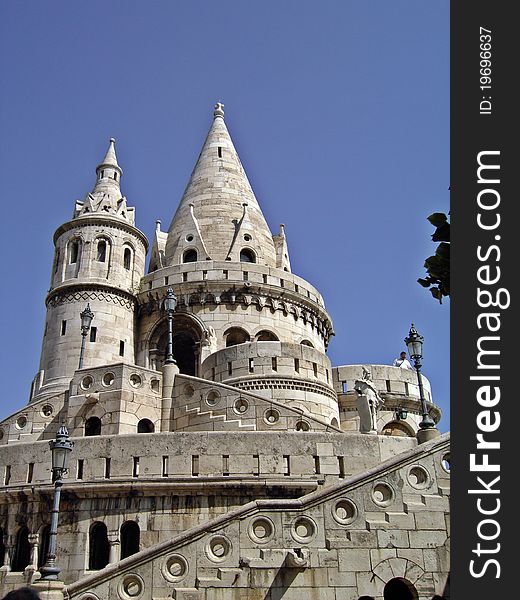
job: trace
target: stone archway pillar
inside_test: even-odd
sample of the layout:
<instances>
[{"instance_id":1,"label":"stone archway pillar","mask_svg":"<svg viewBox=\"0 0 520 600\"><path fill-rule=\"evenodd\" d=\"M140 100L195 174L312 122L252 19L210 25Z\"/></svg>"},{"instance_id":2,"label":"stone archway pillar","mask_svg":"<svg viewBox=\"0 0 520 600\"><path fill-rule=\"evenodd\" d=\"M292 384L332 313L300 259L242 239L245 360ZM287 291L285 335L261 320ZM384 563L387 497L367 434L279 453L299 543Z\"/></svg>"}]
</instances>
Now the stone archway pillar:
<instances>
[{"instance_id":1,"label":"stone archway pillar","mask_svg":"<svg viewBox=\"0 0 520 600\"><path fill-rule=\"evenodd\" d=\"M107 535L109 546L109 551L108 564L114 564L120 560L120 544L119 531L109 531Z\"/></svg>"},{"instance_id":2,"label":"stone archway pillar","mask_svg":"<svg viewBox=\"0 0 520 600\"><path fill-rule=\"evenodd\" d=\"M41 600L64 600L64 589L65 585L62 581L56 580L44 580L46 581L39 580L31 585L30 587L36 590L40 596Z\"/></svg>"}]
</instances>

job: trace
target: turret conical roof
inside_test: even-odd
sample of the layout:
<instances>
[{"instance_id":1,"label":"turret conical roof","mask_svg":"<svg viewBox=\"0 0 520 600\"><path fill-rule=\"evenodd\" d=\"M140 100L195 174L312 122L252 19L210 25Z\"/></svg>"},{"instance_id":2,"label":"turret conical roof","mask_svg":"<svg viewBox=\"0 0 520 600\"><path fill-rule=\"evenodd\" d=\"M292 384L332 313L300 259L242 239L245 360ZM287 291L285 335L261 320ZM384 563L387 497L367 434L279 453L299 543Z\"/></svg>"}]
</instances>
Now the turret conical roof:
<instances>
[{"instance_id":1,"label":"turret conical roof","mask_svg":"<svg viewBox=\"0 0 520 600\"><path fill-rule=\"evenodd\" d=\"M169 229L165 253L166 265L184 263L187 252L195 250L197 260L224 260L239 261L242 252L242 260L276 267L276 254L273 238L234 146L224 120L223 105L219 103L215 106L214 119L199 157ZM191 252L191 261L195 255Z\"/></svg>"}]
</instances>

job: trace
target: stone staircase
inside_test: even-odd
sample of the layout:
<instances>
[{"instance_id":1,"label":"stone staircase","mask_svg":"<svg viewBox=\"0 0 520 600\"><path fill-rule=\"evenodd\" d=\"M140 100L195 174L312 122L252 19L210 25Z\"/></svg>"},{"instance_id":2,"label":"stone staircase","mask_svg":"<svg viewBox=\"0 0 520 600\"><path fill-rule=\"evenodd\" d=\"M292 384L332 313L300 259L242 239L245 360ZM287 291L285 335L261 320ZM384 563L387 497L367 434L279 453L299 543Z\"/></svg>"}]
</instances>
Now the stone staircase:
<instances>
[{"instance_id":1,"label":"stone staircase","mask_svg":"<svg viewBox=\"0 0 520 600\"><path fill-rule=\"evenodd\" d=\"M213 423L212 429L220 431L224 430L235 431L250 431L255 430L255 424L244 424L241 419L228 419L225 411L202 410L200 406L196 406L191 408L187 405L183 406L184 414L189 417L188 425L183 428L184 432L193 429L198 431L203 424L207 427L207 423Z\"/></svg>"}]
</instances>

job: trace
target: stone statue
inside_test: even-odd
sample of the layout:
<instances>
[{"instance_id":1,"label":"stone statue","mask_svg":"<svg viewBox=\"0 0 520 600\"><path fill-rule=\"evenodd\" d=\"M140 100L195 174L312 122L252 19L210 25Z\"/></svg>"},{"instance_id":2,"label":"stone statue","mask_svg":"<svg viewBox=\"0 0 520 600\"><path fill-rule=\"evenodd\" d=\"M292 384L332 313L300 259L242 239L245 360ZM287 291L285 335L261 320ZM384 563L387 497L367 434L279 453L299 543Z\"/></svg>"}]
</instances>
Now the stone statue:
<instances>
[{"instance_id":1,"label":"stone statue","mask_svg":"<svg viewBox=\"0 0 520 600\"><path fill-rule=\"evenodd\" d=\"M358 394L357 403L357 408L360 420L360 433L377 434L377 410L384 402L377 390L372 381L370 372L363 366L362 380L355 380L354 388Z\"/></svg>"}]
</instances>

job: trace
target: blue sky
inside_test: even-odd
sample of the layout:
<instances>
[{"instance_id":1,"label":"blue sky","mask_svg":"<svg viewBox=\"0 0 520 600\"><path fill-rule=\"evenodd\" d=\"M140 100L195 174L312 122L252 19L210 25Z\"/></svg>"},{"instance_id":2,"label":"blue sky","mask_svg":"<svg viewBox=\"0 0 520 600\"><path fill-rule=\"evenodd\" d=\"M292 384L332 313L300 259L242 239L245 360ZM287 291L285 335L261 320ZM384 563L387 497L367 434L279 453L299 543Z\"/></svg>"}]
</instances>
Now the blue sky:
<instances>
[{"instance_id":1,"label":"blue sky","mask_svg":"<svg viewBox=\"0 0 520 600\"><path fill-rule=\"evenodd\" d=\"M449 211L449 2L406 0L264 1L260 3L237 1L71 1L19 2L8 0L0 4L0 165L2 183L1 264L3 287L0 310L3 331L0 360L3 394L0 419L26 404L31 380L37 371L53 252L52 235L57 226L71 217L74 203L93 187L95 166L102 160L110 136L116 138L119 161L124 171L121 189L136 210L138 227L151 238L157 218L168 227L211 123L213 104L219 98L225 103L226 122L272 231L285 223L293 271L319 287L334 321L336 334L328 353L334 365L362 363L390 364L404 346L403 340L412 320L425 338L424 372L432 384L434 399L443 409L442 431L449 429L449 300L441 306L415 281L424 275L423 262L435 249L428 214Z\"/></svg>"}]
</instances>

